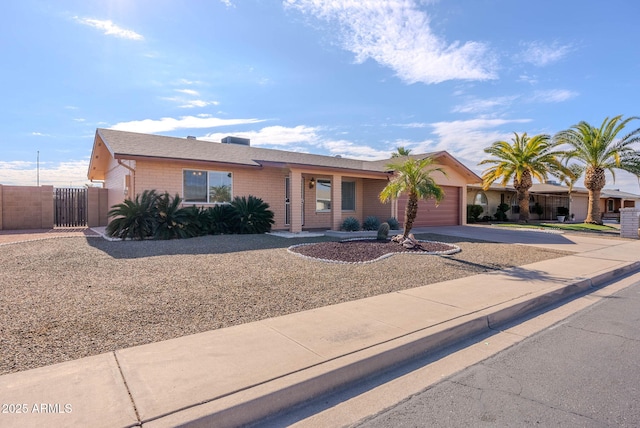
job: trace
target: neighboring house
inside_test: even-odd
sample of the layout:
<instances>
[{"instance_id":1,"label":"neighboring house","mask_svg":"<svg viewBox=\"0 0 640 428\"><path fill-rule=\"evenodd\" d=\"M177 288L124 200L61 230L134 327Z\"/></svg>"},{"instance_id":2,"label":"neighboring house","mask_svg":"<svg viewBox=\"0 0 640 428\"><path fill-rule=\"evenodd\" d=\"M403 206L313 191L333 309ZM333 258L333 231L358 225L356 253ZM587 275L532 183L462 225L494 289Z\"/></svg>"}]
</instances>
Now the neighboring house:
<instances>
[{"instance_id":1,"label":"neighboring house","mask_svg":"<svg viewBox=\"0 0 640 428\"><path fill-rule=\"evenodd\" d=\"M228 137L221 143L199 140L192 137L180 138L102 129L97 128L87 177L92 181L101 181L108 190L108 205L112 206L147 190L155 190L181 196L184 205L210 206L231 201L233 197L253 195L263 199L274 213L274 229L296 232L306 229L338 229L346 217L353 216L361 222L369 216L377 216L382 222L393 216L403 221L406 196L386 205L379 202L378 195L393 174L385 166L391 162L401 162L402 158L368 161L252 147L247 139ZM437 208L432 201L421 201L415 226L459 225L466 223L467 184L479 182L480 178L445 151L412 157L432 156L447 175L435 171L433 178L445 190L445 198Z\"/></svg>"},{"instance_id":2,"label":"neighboring house","mask_svg":"<svg viewBox=\"0 0 640 428\"><path fill-rule=\"evenodd\" d=\"M568 209L570 214L566 220L571 222L571 214L574 214L573 221L582 222L586 219L588 208L588 189L580 187L574 187L569 195L569 188L552 181L534 184L530 190L530 204L531 220L556 220L558 207L564 207ZM511 208L507 213L509 220L517 220L519 216L519 207L515 189L511 186L492 185L488 190L484 191L479 183L468 186L468 203L483 206L484 210L481 216L494 216L497 210L498 204L507 203ZM600 206L603 219L619 220L619 208L640 206L640 195L633 194L611 189L603 189L601 193ZM542 215L535 214L534 207L536 203L542 207Z\"/></svg>"}]
</instances>

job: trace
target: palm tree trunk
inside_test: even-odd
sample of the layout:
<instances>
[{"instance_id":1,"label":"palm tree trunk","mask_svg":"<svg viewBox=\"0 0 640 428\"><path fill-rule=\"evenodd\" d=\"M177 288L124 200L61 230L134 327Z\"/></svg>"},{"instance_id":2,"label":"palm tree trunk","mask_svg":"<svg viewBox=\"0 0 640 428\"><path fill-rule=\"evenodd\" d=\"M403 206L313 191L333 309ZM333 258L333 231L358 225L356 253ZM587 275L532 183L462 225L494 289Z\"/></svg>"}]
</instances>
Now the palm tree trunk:
<instances>
[{"instance_id":1,"label":"palm tree trunk","mask_svg":"<svg viewBox=\"0 0 640 428\"><path fill-rule=\"evenodd\" d=\"M519 222L524 223L528 223L530 218L529 207L529 193L528 189L524 189L520 188L522 189L518 189L517 196L520 213L519 211Z\"/></svg>"},{"instance_id":2,"label":"palm tree trunk","mask_svg":"<svg viewBox=\"0 0 640 428\"><path fill-rule=\"evenodd\" d=\"M589 190L589 200L588 213L584 223L597 224L603 225L603 222L601 217L600 206L600 201L601 189L596 189L592 190Z\"/></svg>"},{"instance_id":3,"label":"palm tree trunk","mask_svg":"<svg viewBox=\"0 0 640 428\"><path fill-rule=\"evenodd\" d=\"M418 198L417 194L413 193L409 193L405 212L404 227L404 231L403 236L406 238L409 234L414 222L417 215L418 205Z\"/></svg>"}]
</instances>

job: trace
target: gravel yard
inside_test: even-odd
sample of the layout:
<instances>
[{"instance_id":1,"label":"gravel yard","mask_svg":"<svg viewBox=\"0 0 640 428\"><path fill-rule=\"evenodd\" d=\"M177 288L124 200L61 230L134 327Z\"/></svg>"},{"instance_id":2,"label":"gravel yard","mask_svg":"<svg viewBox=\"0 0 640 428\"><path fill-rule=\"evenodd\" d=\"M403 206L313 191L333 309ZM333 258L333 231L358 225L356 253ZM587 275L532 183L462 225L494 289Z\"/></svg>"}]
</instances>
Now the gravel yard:
<instances>
[{"instance_id":1,"label":"gravel yard","mask_svg":"<svg viewBox=\"0 0 640 428\"><path fill-rule=\"evenodd\" d=\"M2 269L0 300L0 374L15 372L119 349L258 320L342 302L505 268L527 264L568 254L530 247L480 242L436 235L416 235L420 239L454 243L463 250L450 256L400 254L369 264L335 264L306 259L287 252L288 246L305 242L325 242L332 238L286 239L268 235L242 235L238 236L209 236L185 240L111 242L98 238L70 237L4 245L0 247L0 265Z\"/></svg>"}]
</instances>

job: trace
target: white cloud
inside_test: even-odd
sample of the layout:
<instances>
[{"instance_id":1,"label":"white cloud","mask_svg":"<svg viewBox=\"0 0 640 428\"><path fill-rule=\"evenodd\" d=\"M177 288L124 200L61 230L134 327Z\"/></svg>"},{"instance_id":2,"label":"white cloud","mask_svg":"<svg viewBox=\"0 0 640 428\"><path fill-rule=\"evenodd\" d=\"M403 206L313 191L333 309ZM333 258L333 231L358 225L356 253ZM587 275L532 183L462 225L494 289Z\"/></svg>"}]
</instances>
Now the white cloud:
<instances>
[{"instance_id":1,"label":"white cloud","mask_svg":"<svg viewBox=\"0 0 640 428\"><path fill-rule=\"evenodd\" d=\"M577 97L579 93L573 91L561 89L556 89L552 90L543 90L534 92L534 93L530 101L534 102L549 103L554 103L566 101L573 98Z\"/></svg>"},{"instance_id":2,"label":"white cloud","mask_svg":"<svg viewBox=\"0 0 640 428\"><path fill-rule=\"evenodd\" d=\"M533 75L523 74L519 76L518 81L520 82L524 82L533 85L538 83L538 79L537 76Z\"/></svg>"},{"instance_id":3,"label":"white cloud","mask_svg":"<svg viewBox=\"0 0 640 428\"><path fill-rule=\"evenodd\" d=\"M75 16L74 19L78 22L85 25L101 30L103 30L105 35L109 35L121 38L132 40L142 40L145 38L143 36L133 31L122 28L115 24L110 20L101 20L90 18L84 18Z\"/></svg>"},{"instance_id":4,"label":"white cloud","mask_svg":"<svg viewBox=\"0 0 640 428\"><path fill-rule=\"evenodd\" d=\"M257 119L222 119L213 117L206 115L197 116L185 116L178 118L173 118L167 117L156 120L152 119L146 119L137 121L121 122L111 126L111 129L143 133L153 133L173 131L179 129L195 129L210 128L234 125L249 124L262 122L265 120Z\"/></svg>"},{"instance_id":5,"label":"white cloud","mask_svg":"<svg viewBox=\"0 0 640 428\"><path fill-rule=\"evenodd\" d=\"M182 108L201 108L212 105L219 105L219 101L214 101L194 100L190 100L188 101L183 101L185 102L177 107Z\"/></svg>"},{"instance_id":6,"label":"white cloud","mask_svg":"<svg viewBox=\"0 0 640 428\"><path fill-rule=\"evenodd\" d=\"M429 125L428 123L412 122L413 123L400 124L396 124L396 126L406 128L425 128Z\"/></svg>"},{"instance_id":7,"label":"white cloud","mask_svg":"<svg viewBox=\"0 0 640 428\"><path fill-rule=\"evenodd\" d=\"M347 158L365 160L378 160L390 158L390 151L383 151L375 149L369 146L358 145L346 140L331 140L329 141L324 141L321 145L331 153L329 154L336 156L338 155Z\"/></svg>"},{"instance_id":8,"label":"white cloud","mask_svg":"<svg viewBox=\"0 0 640 428\"><path fill-rule=\"evenodd\" d=\"M199 92L195 90L189 89L177 89L174 91L188 95L197 96L199 95Z\"/></svg>"},{"instance_id":9,"label":"white cloud","mask_svg":"<svg viewBox=\"0 0 640 428\"><path fill-rule=\"evenodd\" d=\"M200 138L207 140L220 142L222 138L230 135L242 138L250 138L252 146L289 146L299 144L303 144L316 145L319 140L318 132L320 128L299 125L295 127L272 126L266 127L256 131L249 131L226 133L210 133Z\"/></svg>"},{"instance_id":10,"label":"white cloud","mask_svg":"<svg viewBox=\"0 0 640 428\"><path fill-rule=\"evenodd\" d=\"M71 160L54 164L45 162L40 162L39 175L39 181L40 185L51 185L59 187L78 186L82 186L89 182L86 176L89 164L89 160ZM38 182L38 167L36 162L14 161L16 162L0 162L0 183L6 185L35 186Z\"/></svg>"},{"instance_id":11,"label":"white cloud","mask_svg":"<svg viewBox=\"0 0 640 428\"><path fill-rule=\"evenodd\" d=\"M329 22L338 24L344 48L354 53L359 64L371 59L394 70L399 78L408 83L420 82L430 84L456 79L471 80L484 80L497 78L495 71L496 65L495 57L485 43L471 41L463 43L458 42L448 43L431 32L429 16L423 11L418 9L417 4L414 0L385 0L367 1L339 0L328 2L316 0L285 0L284 5Z\"/></svg>"},{"instance_id":12,"label":"white cloud","mask_svg":"<svg viewBox=\"0 0 640 428\"><path fill-rule=\"evenodd\" d=\"M368 146L358 145L346 140L337 140L329 139L321 135L323 128L300 125L294 127L274 126L265 127L260 130L224 133L219 132L207 134L199 139L219 142L223 138L230 135L242 138L249 138L253 147L275 148L284 150L308 153L310 148L314 148L313 152L318 153L318 148L326 150L333 156L340 155L346 158L368 160L386 159L390 156L391 151L382 151Z\"/></svg>"},{"instance_id":13,"label":"white cloud","mask_svg":"<svg viewBox=\"0 0 640 428\"><path fill-rule=\"evenodd\" d=\"M505 96L501 97L498 97L486 99L470 99L463 104L455 106L451 111L455 113L480 113L490 111L495 109L507 107L513 103L520 96Z\"/></svg>"},{"instance_id":14,"label":"white cloud","mask_svg":"<svg viewBox=\"0 0 640 428\"><path fill-rule=\"evenodd\" d=\"M445 150L454 156L472 163L466 165L470 168L485 157L483 149L491 145L494 141L503 140L508 141L513 135L513 131L520 132L524 132L519 129L514 129L507 131L501 128L507 125L529 123L532 119L473 119L464 121L438 122L431 124L434 130L433 133L439 137L438 142L432 146L431 151L436 151Z\"/></svg>"},{"instance_id":15,"label":"white cloud","mask_svg":"<svg viewBox=\"0 0 640 428\"><path fill-rule=\"evenodd\" d=\"M571 52L573 49L573 45L561 45L557 42L547 44L537 41L520 44L524 49L515 56L517 61L530 63L536 66L541 67L551 64L560 60Z\"/></svg>"}]
</instances>

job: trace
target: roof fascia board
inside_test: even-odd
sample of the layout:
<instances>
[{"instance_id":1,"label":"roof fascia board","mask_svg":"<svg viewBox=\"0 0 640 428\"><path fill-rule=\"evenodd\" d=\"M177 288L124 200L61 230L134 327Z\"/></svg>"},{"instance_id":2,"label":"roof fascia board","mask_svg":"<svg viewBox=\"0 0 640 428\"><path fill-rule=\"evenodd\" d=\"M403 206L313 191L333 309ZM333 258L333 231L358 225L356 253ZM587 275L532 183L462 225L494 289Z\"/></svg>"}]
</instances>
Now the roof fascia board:
<instances>
[{"instance_id":1,"label":"roof fascia board","mask_svg":"<svg viewBox=\"0 0 640 428\"><path fill-rule=\"evenodd\" d=\"M379 171L375 171L363 169L358 169L315 165L307 164L302 164L287 162L279 162L254 160L264 166L304 170L311 172L332 172L347 173L354 176L359 175L361 176L388 177L390 173Z\"/></svg>"},{"instance_id":2,"label":"roof fascia board","mask_svg":"<svg viewBox=\"0 0 640 428\"><path fill-rule=\"evenodd\" d=\"M185 163L203 165L211 166L216 165L227 167L250 169L262 169L262 165L253 165L229 162L224 162L204 160L180 158L174 158L137 155L115 154L114 159L145 161L153 161Z\"/></svg>"}]
</instances>

